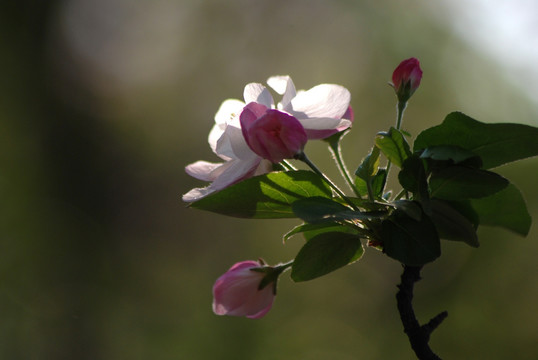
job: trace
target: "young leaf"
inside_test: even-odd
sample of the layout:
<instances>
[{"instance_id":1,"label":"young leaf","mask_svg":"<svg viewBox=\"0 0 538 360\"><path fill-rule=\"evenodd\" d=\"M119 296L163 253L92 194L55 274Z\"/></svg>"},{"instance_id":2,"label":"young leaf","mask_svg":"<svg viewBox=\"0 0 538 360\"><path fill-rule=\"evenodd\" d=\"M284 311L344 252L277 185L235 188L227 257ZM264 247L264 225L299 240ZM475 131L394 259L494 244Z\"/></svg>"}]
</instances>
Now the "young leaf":
<instances>
[{"instance_id":1,"label":"young leaf","mask_svg":"<svg viewBox=\"0 0 538 360\"><path fill-rule=\"evenodd\" d=\"M508 186L509 181L503 177L495 173L489 171L455 165L441 169L432 173L429 181L431 198L435 198L450 200L461 200L471 198L479 198L491 195L502 190Z\"/></svg>"},{"instance_id":2,"label":"young leaf","mask_svg":"<svg viewBox=\"0 0 538 360\"><path fill-rule=\"evenodd\" d=\"M510 162L538 155L538 128L526 125L506 123L488 124L477 121L460 112L453 112L446 117L442 124L425 130L419 134L414 143L414 151L416 152L432 146L443 145L455 145L472 152L482 159L484 169L489 169Z\"/></svg>"},{"instance_id":3,"label":"young leaf","mask_svg":"<svg viewBox=\"0 0 538 360\"><path fill-rule=\"evenodd\" d=\"M383 189L384 189L387 177L387 172L385 168L380 168L375 175L371 178L371 184L374 198L378 199L383 196ZM367 182L359 177L356 177L354 181L356 187L360 195L363 196L369 195L368 194Z\"/></svg>"},{"instance_id":4,"label":"young leaf","mask_svg":"<svg viewBox=\"0 0 538 360\"><path fill-rule=\"evenodd\" d=\"M374 193L374 197L377 198L382 198L384 194L383 195L383 190L384 190L387 178L387 170L384 168L380 168L376 174L374 176L372 180L372 188Z\"/></svg>"},{"instance_id":5,"label":"young leaf","mask_svg":"<svg viewBox=\"0 0 538 360\"><path fill-rule=\"evenodd\" d=\"M360 196L363 197L368 195L368 190L366 181L358 177L355 177L354 182L355 187L357 190Z\"/></svg>"},{"instance_id":6,"label":"young leaf","mask_svg":"<svg viewBox=\"0 0 538 360\"><path fill-rule=\"evenodd\" d=\"M363 160L361 164L358 168L355 173L356 176L366 181L374 175L377 171L379 164L379 159L380 151L378 147L374 146L371 151Z\"/></svg>"},{"instance_id":7,"label":"young leaf","mask_svg":"<svg viewBox=\"0 0 538 360\"><path fill-rule=\"evenodd\" d=\"M295 282L306 281L325 275L335 270L359 259L362 255L364 251L359 236L343 232L336 231L334 232L325 232L311 238L301 249L297 255L293 263L291 277Z\"/></svg>"},{"instance_id":8,"label":"young leaf","mask_svg":"<svg viewBox=\"0 0 538 360\"><path fill-rule=\"evenodd\" d=\"M399 167L401 167L405 159L411 155L410 148L404 136L400 131L393 127L392 126L388 133L386 132L381 132L377 134L375 141L376 145L384 154L390 161Z\"/></svg>"},{"instance_id":9,"label":"young leaf","mask_svg":"<svg viewBox=\"0 0 538 360\"><path fill-rule=\"evenodd\" d=\"M528 212L525 201L520 192L513 184L511 184L503 190L491 196L479 199L475 199L471 200L471 205L478 215L480 220L480 224L503 227L513 231L521 235L526 236L529 232L532 220Z\"/></svg>"},{"instance_id":10,"label":"young leaf","mask_svg":"<svg viewBox=\"0 0 538 360\"><path fill-rule=\"evenodd\" d=\"M356 177L354 181L354 184L360 196L370 196L369 191L373 193L370 195L374 198L381 198L386 179L386 170L382 169L379 169L379 159L380 151L378 147L374 146L369 154L365 157L355 173Z\"/></svg>"},{"instance_id":11,"label":"young leaf","mask_svg":"<svg viewBox=\"0 0 538 360\"><path fill-rule=\"evenodd\" d=\"M382 223L381 230L383 250L388 256L397 260L406 265L418 266L423 265L436 259L441 254L440 245L440 241L435 226L429 217L423 212L420 221L416 221L400 210L396 210L391 216Z\"/></svg>"},{"instance_id":12,"label":"young leaf","mask_svg":"<svg viewBox=\"0 0 538 360\"><path fill-rule=\"evenodd\" d=\"M469 220L446 202L435 199L430 200L430 207L432 211L432 219L435 225L441 239L458 241L462 241L473 247L478 247L479 245L478 239L475 228Z\"/></svg>"},{"instance_id":13,"label":"young leaf","mask_svg":"<svg viewBox=\"0 0 538 360\"><path fill-rule=\"evenodd\" d=\"M246 218L291 218L296 217L291 208L291 204L300 199L315 196L329 198L333 195L328 184L318 175L310 171L300 170L298 171L274 172L244 180L240 182L191 204L195 208L235 217Z\"/></svg>"}]
</instances>

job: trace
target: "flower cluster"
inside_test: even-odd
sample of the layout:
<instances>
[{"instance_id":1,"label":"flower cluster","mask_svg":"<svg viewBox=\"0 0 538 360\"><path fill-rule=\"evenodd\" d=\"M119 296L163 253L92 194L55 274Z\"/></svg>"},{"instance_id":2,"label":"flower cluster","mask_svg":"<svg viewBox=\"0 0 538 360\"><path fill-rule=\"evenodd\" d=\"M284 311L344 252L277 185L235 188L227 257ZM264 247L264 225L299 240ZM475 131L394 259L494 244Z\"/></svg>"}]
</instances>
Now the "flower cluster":
<instances>
[{"instance_id":1,"label":"flower cluster","mask_svg":"<svg viewBox=\"0 0 538 360\"><path fill-rule=\"evenodd\" d=\"M211 182L208 187L192 189L182 197L185 202L193 202L248 178L270 172L275 164L301 154L308 140L327 138L350 127L353 121L353 113L350 103L350 92L340 85L322 84L305 91L296 91L294 83L289 76L274 76L267 80L268 86L283 98L276 105L270 92L266 87L258 83L250 83L244 87L244 102L236 99L229 99L224 101L215 115L215 124L209 135L208 140L211 150L225 162L217 163L198 161L186 167L186 173L198 179ZM218 315L245 316L249 318L260 318L270 310L276 294L276 282L279 274L290 265L270 267L258 262L249 260L234 264L227 272L217 279L213 288L213 311ZM420 82L420 77L416 78L418 73L413 64L419 65L415 58L403 62L394 72L393 81L397 94L410 86L413 92Z\"/></svg>"},{"instance_id":2,"label":"flower cluster","mask_svg":"<svg viewBox=\"0 0 538 360\"><path fill-rule=\"evenodd\" d=\"M422 72L418 59L410 58L401 62L393 71L391 83L397 98L396 125L377 133L370 151L358 164L354 172L350 172L343 159L340 143L353 122L349 91L340 85L322 84L305 91L296 91L290 76L274 76L267 80L268 88L258 82L246 85L242 100L229 99L223 102L215 117L215 124L209 135L210 148L223 162L217 163L199 161L187 166L185 172L194 177L211 183L206 187L192 189L182 197L191 207L235 217L264 219L297 218L304 222L285 233L284 240L301 233L306 240L292 260L272 266L261 260L238 262L217 279L213 287L213 312L218 315L242 316L255 319L265 316L274 304L279 276L289 269L294 282L309 281L358 261L368 248L377 250L402 264L404 269L396 298L403 326L418 357L438 358L428 346L431 333L447 317L447 312L441 312L424 325L419 324L412 307L413 287L424 265L437 259L441 254L441 240L459 241L475 248L479 246L477 230L480 224L504 227L524 236L529 232L531 221L525 202L518 189L505 178L490 170L506 163L538 155L538 128L520 124L484 124L460 112L449 113L442 123L424 130L411 142L407 141L411 135L401 129L403 116L409 100L421 84ZM307 157L304 145L312 139L324 139L337 166L352 195L347 194ZM391 168L402 189L385 189ZM289 159L302 162L308 169L297 169ZM276 104L270 89L282 97Z\"/></svg>"},{"instance_id":3,"label":"flower cluster","mask_svg":"<svg viewBox=\"0 0 538 360\"><path fill-rule=\"evenodd\" d=\"M223 102L215 116L215 124L209 135L208 140L211 150L225 162L217 163L198 161L186 167L186 173L201 180L212 182L208 187L192 189L182 197L185 202L193 202L248 178L270 172L274 165L286 159L294 158L301 154L307 141L313 139L324 139L349 128L353 121L353 113L350 103L350 92L342 86L331 84L322 84L305 91L296 91L294 83L289 76L272 76L267 81L269 87L283 97L276 105L270 92L266 87L258 83L250 83L244 87L244 102L234 99L228 99ZM265 266L262 262L248 261L238 262L218 279L213 288L213 311L219 315L245 316L249 318L260 318L270 310L276 293L276 282L279 275L288 265L272 267ZM409 97L416 89L420 82L421 72L417 60L412 58L401 63L395 71L392 78L396 94Z\"/></svg>"},{"instance_id":4,"label":"flower cluster","mask_svg":"<svg viewBox=\"0 0 538 360\"><path fill-rule=\"evenodd\" d=\"M225 162L213 163L205 161L198 161L186 167L186 172L193 177L212 183L204 188L196 188L183 195L183 201L193 202L245 179L270 172L272 168L272 163L277 163L285 159L292 158L302 151L308 139L320 139L325 138L350 127L353 121L353 115L350 105L350 92L342 86L331 84L322 84L305 91L296 91L294 83L289 76L275 76L268 79L267 83L275 92L282 96L282 100L275 105L272 95L266 87L258 83L249 83L244 90L244 102L234 99L224 100L215 117L215 124L209 135L208 142L214 153Z\"/></svg>"},{"instance_id":5,"label":"flower cluster","mask_svg":"<svg viewBox=\"0 0 538 360\"><path fill-rule=\"evenodd\" d=\"M244 101L229 99L223 102L215 117L215 124L209 135L210 148L224 162L216 163L200 161L186 166L186 172L194 177L211 183L206 187L193 189L182 197L194 207L233 216L249 218L299 218L305 222L286 234L285 239L301 232L307 241L292 261L270 267L261 261L245 261L237 263L218 279L213 288L213 309L216 314L260 318L270 310L275 297L277 280L283 271L290 269L293 281L307 281L326 274L359 259L364 253L364 244L377 249L406 266L419 267L438 258L441 253L441 239L460 241L476 248L479 244L476 230L482 218L487 225L491 206L516 213L499 225L524 235L529 232L530 220L524 201L507 179L488 170L507 162L537 155L538 129L515 124L483 124L459 112L450 113L442 124L425 130L418 135L411 148L401 127L403 115L408 101L420 85L422 74L419 61L415 57L401 61L392 74L392 85L398 99L396 126L376 134L375 144L359 165L352 177L342 159L340 146L341 134L354 123L349 91L340 85L322 84L305 91L296 91L290 76L274 76L267 80L268 88L258 82L246 85L243 96ZM307 140L326 139L333 157L354 197L348 196L307 157L304 150ZM398 180L403 189L397 192L385 189L391 164L399 168ZM311 170L297 170L287 159L302 161ZM269 89L280 95L282 99L276 104ZM386 167L379 165L382 154L386 160ZM519 151L512 151L517 142Z\"/></svg>"}]
</instances>

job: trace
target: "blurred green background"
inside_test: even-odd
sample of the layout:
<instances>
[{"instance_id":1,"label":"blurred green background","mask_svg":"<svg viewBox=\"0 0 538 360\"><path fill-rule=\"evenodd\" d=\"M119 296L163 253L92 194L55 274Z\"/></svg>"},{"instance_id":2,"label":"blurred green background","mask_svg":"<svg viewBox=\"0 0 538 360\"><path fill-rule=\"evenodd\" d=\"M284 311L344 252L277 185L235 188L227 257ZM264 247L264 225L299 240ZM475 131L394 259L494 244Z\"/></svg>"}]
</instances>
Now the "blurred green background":
<instances>
[{"instance_id":1,"label":"blurred green background","mask_svg":"<svg viewBox=\"0 0 538 360\"><path fill-rule=\"evenodd\" d=\"M270 313L262 320L214 316L211 310L211 288L215 279L236 261L262 257L271 264L293 258L303 242L298 236L283 245L280 237L298 221L240 220L186 208L180 195L202 184L184 173L184 166L199 159L217 161L205 141L219 105L225 98L241 98L244 84L265 81L270 75L291 74L298 88L307 89L319 83L338 83L350 89L356 121L343 143L347 166L354 168L372 145L375 133L394 125L395 97L387 83L398 61L412 56L420 58L425 78L407 110L403 128L415 135L423 128L439 124L447 113L458 109L484 122L519 122L538 126L538 105L532 75L509 53L510 64L475 44L481 29L461 20L486 21L467 2L272 0L93 0L39 1L23 0L0 2L0 299L0 359L414 359L396 311L395 296L401 265L369 248L361 261L315 281L295 284L285 274L279 284L279 295ZM443 242L443 257L426 267L416 289L415 306L421 322L446 309L450 315L432 337L431 346L446 359L538 359L538 289L537 274L538 230L535 224L525 239L500 229L480 229L481 248L472 249L463 244ZM498 169L522 190L534 220L538 221L537 159L530 159ZM322 143L311 143L306 147L310 157L333 178L339 177ZM498 55L511 44L494 33ZM492 21L501 30L507 16Z\"/></svg>"}]
</instances>

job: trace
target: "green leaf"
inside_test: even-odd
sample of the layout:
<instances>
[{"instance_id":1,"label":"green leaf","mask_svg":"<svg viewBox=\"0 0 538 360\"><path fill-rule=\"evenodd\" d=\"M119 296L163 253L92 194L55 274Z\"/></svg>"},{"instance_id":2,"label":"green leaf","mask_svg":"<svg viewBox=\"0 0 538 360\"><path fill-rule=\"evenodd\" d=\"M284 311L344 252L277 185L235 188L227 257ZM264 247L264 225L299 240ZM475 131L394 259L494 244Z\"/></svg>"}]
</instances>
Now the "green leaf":
<instances>
[{"instance_id":1,"label":"green leaf","mask_svg":"<svg viewBox=\"0 0 538 360\"><path fill-rule=\"evenodd\" d=\"M479 199L475 199L471 200L471 205L479 217L481 225L499 226L513 231L521 235L526 236L529 232L532 220L528 212L525 201L519 190L511 183L507 188L491 196Z\"/></svg>"},{"instance_id":2,"label":"green leaf","mask_svg":"<svg viewBox=\"0 0 538 360\"><path fill-rule=\"evenodd\" d=\"M380 168L373 178L372 181L372 188L374 193L374 197L377 198L382 198L383 196L383 190L384 190L387 178L387 170L384 168Z\"/></svg>"},{"instance_id":3,"label":"green leaf","mask_svg":"<svg viewBox=\"0 0 538 360\"><path fill-rule=\"evenodd\" d=\"M293 203L292 209L297 216L306 222L311 223L344 221L349 220L357 221L364 220L368 220L381 217L385 215L387 211L379 211L367 212L355 211L333 200L321 197L309 197L311 198L300 199Z\"/></svg>"},{"instance_id":4,"label":"green leaf","mask_svg":"<svg viewBox=\"0 0 538 360\"><path fill-rule=\"evenodd\" d=\"M385 168L380 168L376 174L371 178L371 183L374 197L377 199L381 198L383 195L383 189L384 189L387 177L387 172ZM358 191L361 196L367 196L368 194L367 184L366 181L358 177L356 177L354 181L356 187Z\"/></svg>"},{"instance_id":5,"label":"green leaf","mask_svg":"<svg viewBox=\"0 0 538 360\"><path fill-rule=\"evenodd\" d=\"M378 147L374 146L371 151L370 154L365 157L355 173L356 177L354 183L357 190L361 196L368 196L368 182L371 185L373 198L381 198L386 180L387 174L385 169L379 169L379 159L380 151Z\"/></svg>"},{"instance_id":6,"label":"green leaf","mask_svg":"<svg viewBox=\"0 0 538 360\"><path fill-rule=\"evenodd\" d=\"M416 152L432 146L445 145L455 145L472 152L481 158L485 169L496 167L506 163L538 155L538 128L526 125L506 123L488 124L477 121L460 112L453 112L446 117L442 124L425 130L419 134L414 143L414 151Z\"/></svg>"},{"instance_id":7,"label":"green leaf","mask_svg":"<svg viewBox=\"0 0 538 360\"><path fill-rule=\"evenodd\" d=\"M398 130L393 127L392 126L388 133L384 132L378 133L375 140L376 145L384 154L390 161L399 167L401 167L405 159L411 155L410 148L403 134Z\"/></svg>"},{"instance_id":8,"label":"green leaf","mask_svg":"<svg viewBox=\"0 0 538 360\"><path fill-rule=\"evenodd\" d=\"M489 171L461 166L456 165L438 170L432 173L429 181L431 197L449 200L461 200L471 198L479 198L491 195L502 190L508 186L509 181L503 177L495 173Z\"/></svg>"},{"instance_id":9,"label":"green leaf","mask_svg":"<svg viewBox=\"0 0 538 360\"><path fill-rule=\"evenodd\" d=\"M404 189L411 192L415 195L415 199L423 200L428 198L428 186L426 177L426 173L422 159L420 159L416 154L407 158L403 163L402 168L398 175L398 180Z\"/></svg>"},{"instance_id":10,"label":"green leaf","mask_svg":"<svg viewBox=\"0 0 538 360\"><path fill-rule=\"evenodd\" d=\"M297 200L313 196L330 198L332 194L330 187L320 176L310 171L300 170L299 171L275 172L247 179L204 198L190 205L195 208L235 217L246 218L291 218L296 217L292 210L291 205Z\"/></svg>"},{"instance_id":11,"label":"green leaf","mask_svg":"<svg viewBox=\"0 0 538 360\"><path fill-rule=\"evenodd\" d=\"M296 282L307 281L327 274L335 270L359 259L362 255L364 251L359 236L343 232L325 232L311 238L300 250L295 259L292 267L291 278Z\"/></svg>"},{"instance_id":12,"label":"green leaf","mask_svg":"<svg viewBox=\"0 0 538 360\"><path fill-rule=\"evenodd\" d=\"M475 230L480 226L480 220L478 215L471 205L471 199L460 201L452 201L442 200L449 205L457 211L463 216L471 223Z\"/></svg>"},{"instance_id":13,"label":"green leaf","mask_svg":"<svg viewBox=\"0 0 538 360\"><path fill-rule=\"evenodd\" d=\"M299 200L293 203L292 209L296 216L309 223L314 223L324 221L329 217L335 214L345 212L350 210L349 208L333 200L322 197L312 197Z\"/></svg>"},{"instance_id":14,"label":"green leaf","mask_svg":"<svg viewBox=\"0 0 538 360\"><path fill-rule=\"evenodd\" d=\"M458 146L450 145L441 145L437 146L432 146L425 149L420 156L420 158L433 160L437 162L446 162L450 165L457 164L464 164L468 166L479 168L482 166L482 161L479 156L468 150L462 148Z\"/></svg>"},{"instance_id":15,"label":"green leaf","mask_svg":"<svg viewBox=\"0 0 538 360\"><path fill-rule=\"evenodd\" d=\"M379 148L375 146L371 151L363 160L361 164L358 168L355 173L356 176L365 181L366 181L370 178L376 173L379 166L379 158L380 152Z\"/></svg>"},{"instance_id":16,"label":"green leaf","mask_svg":"<svg viewBox=\"0 0 538 360\"><path fill-rule=\"evenodd\" d=\"M387 213L385 212L389 211L393 207L386 203L376 202L371 202L365 199L353 197L349 197L345 200L335 197L331 200L338 202L347 206L349 201L359 208L369 212L374 212L378 211Z\"/></svg>"},{"instance_id":17,"label":"green leaf","mask_svg":"<svg viewBox=\"0 0 538 360\"><path fill-rule=\"evenodd\" d=\"M421 221L422 217L422 213L423 211L421 206L418 202L410 200L398 200L393 203L396 208L397 209L403 212L409 217L416 221Z\"/></svg>"},{"instance_id":18,"label":"green leaf","mask_svg":"<svg viewBox=\"0 0 538 360\"><path fill-rule=\"evenodd\" d=\"M317 223L313 224L307 223L302 224L295 227L283 236L283 241L286 242L290 238L296 234L303 233L306 240L309 240L313 237L324 232L333 232L337 231L349 233L354 234L359 234L359 231L351 227L349 227L337 222L332 221L330 222L325 222Z\"/></svg>"},{"instance_id":19,"label":"green leaf","mask_svg":"<svg viewBox=\"0 0 538 360\"><path fill-rule=\"evenodd\" d=\"M473 247L478 247L479 245L478 239L475 228L471 222L463 215L448 203L437 199L433 199L430 201L430 205L432 212L432 219L436 227L438 233L441 239L458 241L462 241Z\"/></svg>"},{"instance_id":20,"label":"green leaf","mask_svg":"<svg viewBox=\"0 0 538 360\"><path fill-rule=\"evenodd\" d=\"M436 259L441 254L440 245L440 241L435 226L430 218L423 212L420 221L416 221L400 210L396 210L387 220L383 221L381 228L382 241L383 245L383 252L393 259L397 260L406 265L418 266L423 265Z\"/></svg>"},{"instance_id":21,"label":"green leaf","mask_svg":"<svg viewBox=\"0 0 538 360\"><path fill-rule=\"evenodd\" d=\"M314 229L310 229L303 232L303 235L306 241L309 241L315 237L323 233L332 232L337 232L350 234L358 236L361 236L361 233L365 231L356 227L355 227L348 224L346 225L338 223L332 222L334 223L324 223L327 225L333 225L322 228ZM314 224L317 225L319 224Z\"/></svg>"}]
</instances>

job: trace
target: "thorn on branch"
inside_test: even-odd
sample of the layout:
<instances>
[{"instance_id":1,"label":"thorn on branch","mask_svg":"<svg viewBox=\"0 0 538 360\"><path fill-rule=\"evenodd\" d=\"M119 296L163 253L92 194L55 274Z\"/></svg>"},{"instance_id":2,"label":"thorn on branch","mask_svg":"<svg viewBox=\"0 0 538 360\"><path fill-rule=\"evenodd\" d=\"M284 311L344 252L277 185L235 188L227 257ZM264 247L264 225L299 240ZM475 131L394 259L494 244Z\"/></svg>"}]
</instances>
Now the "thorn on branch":
<instances>
[{"instance_id":1,"label":"thorn on branch","mask_svg":"<svg viewBox=\"0 0 538 360\"><path fill-rule=\"evenodd\" d=\"M448 311L443 311L430 320L428 323L421 326L424 330L425 331L430 334L439 326L448 315Z\"/></svg>"}]
</instances>

